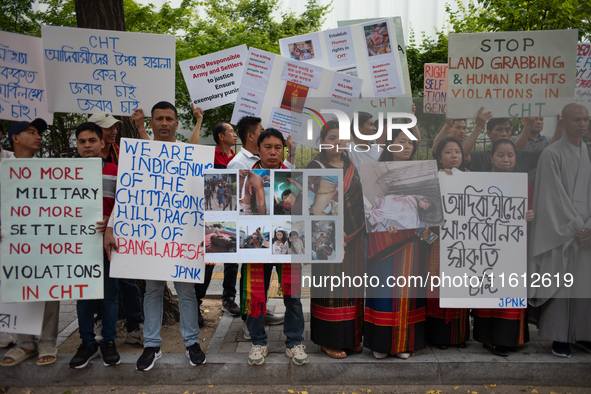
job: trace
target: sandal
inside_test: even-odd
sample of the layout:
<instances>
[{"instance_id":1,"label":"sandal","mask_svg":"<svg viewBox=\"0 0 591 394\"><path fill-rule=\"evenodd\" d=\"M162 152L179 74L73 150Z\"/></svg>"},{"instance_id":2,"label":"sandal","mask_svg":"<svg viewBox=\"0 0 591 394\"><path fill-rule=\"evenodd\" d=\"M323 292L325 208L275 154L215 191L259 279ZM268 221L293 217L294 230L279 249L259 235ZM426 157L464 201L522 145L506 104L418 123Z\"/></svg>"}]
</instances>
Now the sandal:
<instances>
[{"instance_id":1,"label":"sandal","mask_svg":"<svg viewBox=\"0 0 591 394\"><path fill-rule=\"evenodd\" d=\"M345 350L354 353L359 353L363 352L363 345L360 344L360 345L354 347L348 348Z\"/></svg>"},{"instance_id":2,"label":"sandal","mask_svg":"<svg viewBox=\"0 0 591 394\"><path fill-rule=\"evenodd\" d=\"M323 347L321 347L321 350L326 353L332 358L338 359L342 359L347 357L347 354L343 351L339 349L334 349Z\"/></svg>"},{"instance_id":3,"label":"sandal","mask_svg":"<svg viewBox=\"0 0 591 394\"><path fill-rule=\"evenodd\" d=\"M37 365L47 365L52 364L56 362L57 358L58 349L56 348L52 348L44 347L39 350ZM39 360L44 357L51 357L53 358L49 361L45 361L43 362Z\"/></svg>"},{"instance_id":4,"label":"sandal","mask_svg":"<svg viewBox=\"0 0 591 394\"><path fill-rule=\"evenodd\" d=\"M24 361L37 355L37 351L33 351L26 353L24 349L20 348L14 348L6 353L0 365L5 366L14 366ZM9 363L5 361L8 357L14 360L13 362Z\"/></svg>"}]
</instances>

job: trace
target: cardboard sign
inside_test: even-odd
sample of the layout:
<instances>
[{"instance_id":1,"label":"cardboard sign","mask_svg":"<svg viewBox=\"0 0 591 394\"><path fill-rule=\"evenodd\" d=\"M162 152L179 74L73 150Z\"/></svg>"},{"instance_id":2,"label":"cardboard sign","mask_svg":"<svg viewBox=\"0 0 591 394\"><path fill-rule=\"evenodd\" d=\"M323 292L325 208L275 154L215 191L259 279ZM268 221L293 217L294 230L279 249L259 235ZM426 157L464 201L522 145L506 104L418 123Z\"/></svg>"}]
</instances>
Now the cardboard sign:
<instances>
[{"instance_id":1,"label":"cardboard sign","mask_svg":"<svg viewBox=\"0 0 591 394\"><path fill-rule=\"evenodd\" d=\"M525 308L527 304L527 228L525 217L527 210L527 175L518 173L456 173L449 175L440 172L440 183L445 221L440 228L440 306L458 308Z\"/></svg>"},{"instance_id":2,"label":"cardboard sign","mask_svg":"<svg viewBox=\"0 0 591 394\"><path fill-rule=\"evenodd\" d=\"M95 228L96 222L103 219L103 204L101 159L3 159L1 170L2 225L3 229L1 246L2 258L2 299L6 302L16 302L49 301L67 299L94 299L103 297L103 237Z\"/></svg>"},{"instance_id":3,"label":"cardboard sign","mask_svg":"<svg viewBox=\"0 0 591 394\"><path fill-rule=\"evenodd\" d=\"M210 54L179 62L180 67L192 101L194 105L200 107L205 110L217 107L235 101L242 78L248 51L246 45L242 45Z\"/></svg>"},{"instance_id":4,"label":"cardboard sign","mask_svg":"<svg viewBox=\"0 0 591 394\"><path fill-rule=\"evenodd\" d=\"M486 111L492 111L493 117L530 117L553 116L561 112L564 106L573 101L575 84L575 55L577 47L578 30L555 30L551 31L530 31L487 33L449 34L448 83L447 103L448 107L448 118L475 118L480 108L484 107Z\"/></svg>"},{"instance_id":5,"label":"cardboard sign","mask_svg":"<svg viewBox=\"0 0 591 394\"><path fill-rule=\"evenodd\" d=\"M203 227L203 169L213 168L214 147L189 144L126 139L121 139L121 144L114 215L114 232L119 251L112 254L111 277L203 283L205 268L202 255Z\"/></svg>"},{"instance_id":6,"label":"cardboard sign","mask_svg":"<svg viewBox=\"0 0 591 394\"><path fill-rule=\"evenodd\" d=\"M585 105L588 110L591 111L591 44L587 42L585 43L579 41L578 45L576 63L575 97L575 102Z\"/></svg>"},{"instance_id":7,"label":"cardboard sign","mask_svg":"<svg viewBox=\"0 0 591 394\"><path fill-rule=\"evenodd\" d=\"M446 114L447 80L447 64L429 63L424 63L424 83L423 106L423 112L435 114Z\"/></svg>"},{"instance_id":8,"label":"cardboard sign","mask_svg":"<svg viewBox=\"0 0 591 394\"><path fill-rule=\"evenodd\" d=\"M11 303L3 303L1 295L1 283L0 285L0 332L5 332L11 334L19 334L40 335L42 330L42 324L45 305L45 302Z\"/></svg>"},{"instance_id":9,"label":"cardboard sign","mask_svg":"<svg viewBox=\"0 0 591 394\"><path fill-rule=\"evenodd\" d=\"M31 121L37 118L41 118L51 125L53 121L53 115L47 111L47 97L44 67L42 59L43 54L41 38L22 35L1 31L0 36L0 119L16 121Z\"/></svg>"},{"instance_id":10,"label":"cardboard sign","mask_svg":"<svg viewBox=\"0 0 591 394\"><path fill-rule=\"evenodd\" d=\"M102 111L117 115L130 116L136 108L150 109L156 103L163 100L174 103L175 77L175 36L166 35L48 26L42 25L42 32L49 111L56 112L91 113Z\"/></svg>"}]
</instances>

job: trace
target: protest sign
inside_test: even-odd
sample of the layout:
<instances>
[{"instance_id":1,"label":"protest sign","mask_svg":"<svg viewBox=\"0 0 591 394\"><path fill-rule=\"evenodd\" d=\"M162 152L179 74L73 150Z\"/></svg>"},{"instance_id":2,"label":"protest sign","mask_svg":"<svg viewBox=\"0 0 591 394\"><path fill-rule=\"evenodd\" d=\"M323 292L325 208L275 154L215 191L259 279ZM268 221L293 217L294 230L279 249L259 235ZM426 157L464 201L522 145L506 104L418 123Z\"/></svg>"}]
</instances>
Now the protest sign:
<instances>
[{"instance_id":1,"label":"protest sign","mask_svg":"<svg viewBox=\"0 0 591 394\"><path fill-rule=\"evenodd\" d=\"M576 64L575 97L575 102L582 104L591 112L591 44L587 42L578 42Z\"/></svg>"},{"instance_id":2,"label":"protest sign","mask_svg":"<svg viewBox=\"0 0 591 394\"><path fill-rule=\"evenodd\" d=\"M362 98L389 97L396 97L405 93L402 70L398 53L398 45L392 17L348 26L343 26L321 32L286 38L279 40L281 55L310 64L340 72L363 79L366 83L361 90Z\"/></svg>"},{"instance_id":3,"label":"protest sign","mask_svg":"<svg viewBox=\"0 0 591 394\"><path fill-rule=\"evenodd\" d=\"M45 81L45 75L42 57L42 43L40 38L0 31L0 119L19 121L31 121L37 118L41 118L51 125L53 121L53 115L47 111L47 95Z\"/></svg>"},{"instance_id":4,"label":"protest sign","mask_svg":"<svg viewBox=\"0 0 591 394\"><path fill-rule=\"evenodd\" d=\"M294 142L316 147L320 128L319 123L311 122L312 118L317 119L313 113L322 109L336 109L351 116L355 108L363 82L359 78L353 77L299 61L293 60L254 48L250 48L242 81L230 123L236 124L243 116L261 117L263 127L273 127L282 132L286 137L291 135Z\"/></svg>"},{"instance_id":5,"label":"protest sign","mask_svg":"<svg viewBox=\"0 0 591 394\"><path fill-rule=\"evenodd\" d=\"M444 216L445 220L439 231L440 237L440 306L458 308L523 308L527 306L526 296L527 292L527 230L525 216L528 207L527 184L527 174L513 173L455 173L451 176L440 172L440 183Z\"/></svg>"},{"instance_id":6,"label":"protest sign","mask_svg":"<svg viewBox=\"0 0 591 394\"><path fill-rule=\"evenodd\" d=\"M344 256L344 224L341 216L343 197L343 171L334 169L315 170L311 169L297 171L254 169L229 170L214 169L205 171L205 262L273 263L341 263Z\"/></svg>"},{"instance_id":7,"label":"protest sign","mask_svg":"<svg viewBox=\"0 0 591 394\"><path fill-rule=\"evenodd\" d=\"M241 45L214 53L179 62L179 65L192 100L193 104L205 110L217 107L235 101L242 78L248 51L246 45Z\"/></svg>"},{"instance_id":8,"label":"protest sign","mask_svg":"<svg viewBox=\"0 0 591 394\"><path fill-rule=\"evenodd\" d=\"M447 64L429 63L424 63L424 83L423 106L423 112L435 114L446 114L447 78Z\"/></svg>"},{"instance_id":9,"label":"protest sign","mask_svg":"<svg viewBox=\"0 0 591 394\"><path fill-rule=\"evenodd\" d=\"M203 169L213 168L214 147L155 141L145 141L125 138L121 140L120 156L114 212L114 232L119 252L113 252L111 271L112 277L203 283L205 266L201 255L203 236Z\"/></svg>"},{"instance_id":10,"label":"protest sign","mask_svg":"<svg viewBox=\"0 0 591 394\"><path fill-rule=\"evenodd\" d=\"M1 283L0 285L0 332L5 332L15 334L19 334L40 335L42 330L42 324L45 305L45 302L11 303L3 303L1 293Z\"/></svg>"},{"instance_id":11,"label":"protest sign","mask_svg":"<svg viewBox=\"0 0 591 394\"><path fill-rule=\"evenodd\" d=\"M47 26L42 25L42 34L49 109L52 112L92 113L102 111L118 115L130 116L136 108L150 108L158 102L163 100L174 103L175 75L175 37L168 35Z\"/></svg>"},{"instance_id":12,"label":"protest sign","mask_svg":"<svg viewBox=\"0 0 591 394\"><path fill-rule=\"evenodd\" d=\"M103 219L103 204L101 159L2 159L1 180L2 241L1 245L2 265L2 298L4 302L45 301L68 299L94 299L103 297L103 236L95 230L96 222Z\"/></svg>"},{"instance_id":13,"label":"protest sign","mask_svg":"<svg viewBox=\"0 0 591 394\"><path fill-rule=\"evenodd\" d=\"M578 30L566 30L455 34L449 34L448 83L447 103L448 111L448 118L475 118L480 108L484 107L486 111L492 111L493 117L530 117L553 116L561 112L564 106L573 101L575 84L575 58Z\"/></svg>"}]
</instances>

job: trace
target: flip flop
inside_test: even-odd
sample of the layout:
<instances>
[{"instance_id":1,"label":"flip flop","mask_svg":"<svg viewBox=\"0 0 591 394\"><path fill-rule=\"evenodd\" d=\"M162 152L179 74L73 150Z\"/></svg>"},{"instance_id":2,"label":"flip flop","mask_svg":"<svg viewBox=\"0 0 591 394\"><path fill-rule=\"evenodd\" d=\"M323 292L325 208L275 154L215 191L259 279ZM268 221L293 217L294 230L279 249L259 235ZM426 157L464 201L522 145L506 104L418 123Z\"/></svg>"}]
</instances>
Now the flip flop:
<instances>
[{"instance_id":1,"label":"flip flop","mask_svg":"<svg viewBox=\"0 0 591 394\"><path fill-rule=\"evenodd\" d=\"M24 361L37 355L37 351L33 351L27 354L22 348L14 348L6 353L0 365L5 366L14 366ZM4 361L6 358L10 358L14 360L11 364Z\"/></svg>"},{"instance_id":2,"label":"flip flop","mask_svg":"<svg viewBox=\"0 0 591 394\"><path fill-rule=\"evenodd\" d=\"M56 348L52 348L44 347L39 350L37 365L47 365L52 364L56 362L57 358L58 349ZM44 357L54 357L49 361L41 362L40 359Z\"/></svg>"},{"instance_id":3,"label":"flip flop","mask_svg":"<svg viewBox=\"0 0 591 394\"><path fill-rule=\"evenodd\" d=\"M331 358L340 359L346 358L347 356L345 352L339 349L334 349L323 347L321 347L321 350L329 355ZM337 355L338 352L342 352L344 354L342 355Z\"/></svg>"}]
</instances>

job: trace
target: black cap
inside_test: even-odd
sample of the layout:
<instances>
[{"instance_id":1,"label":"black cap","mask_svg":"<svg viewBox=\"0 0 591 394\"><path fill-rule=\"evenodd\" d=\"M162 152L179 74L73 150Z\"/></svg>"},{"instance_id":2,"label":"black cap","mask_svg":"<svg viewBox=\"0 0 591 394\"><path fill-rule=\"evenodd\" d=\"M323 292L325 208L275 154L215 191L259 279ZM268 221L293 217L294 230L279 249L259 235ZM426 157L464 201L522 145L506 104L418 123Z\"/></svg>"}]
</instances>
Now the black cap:
<instances>
[{"instance_id":1,"label":"black cap","mask_svg":"<svg viewBox=\"0 0 591 394\"><path fill-rule=\"evenodd\" d=\"M8 139L12 148L13 146L13 136L20 133L28 127L31 126L35 127L38 130L39 134L43 133L47 128L47 124L42 118L37 118L31 122L23 121L14 123L8 130Z\"/></svg>"}]
</instances>

